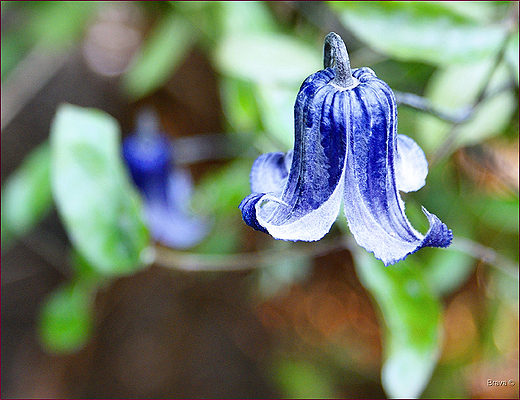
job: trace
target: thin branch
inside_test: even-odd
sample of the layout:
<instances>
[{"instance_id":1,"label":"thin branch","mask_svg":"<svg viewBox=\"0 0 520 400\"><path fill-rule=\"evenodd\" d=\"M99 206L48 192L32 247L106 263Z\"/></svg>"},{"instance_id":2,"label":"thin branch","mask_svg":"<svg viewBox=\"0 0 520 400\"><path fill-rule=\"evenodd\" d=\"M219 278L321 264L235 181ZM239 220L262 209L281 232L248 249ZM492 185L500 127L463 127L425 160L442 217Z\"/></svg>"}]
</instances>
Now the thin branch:
<instances>
[{"instance_id":1,"label":"thin branch","mask_svg":"<svg viewBox=\"0 0 520 400\"><path fill-rule=\"evenodd\" d=\"M67 52L49 49L48 43L40 42L35 45L21 62L10 73L2 84L1 93L1 130L3 131L18 114L36 95L56 74L65 64L68 56Z\"/></svg>"},{"instance_id":2,"label":"thin branch","mask_svg":"<svg viewBox=\"0 0 520 400\"><path fill-rule=\"evenodd\" d=\"M306 257L316 257L334 251L345 249L343 240L341 239L330 242L321 242L307 243L304 245L292 245L288 248L280 250L275 249L252 252L233 254L204 254L178 251L159 246L155 247L155 264L162 267L184 271L194 272L225 271L242 271L249 270L265 266L275 262L281 258Z\"/></svg>"},{"instance_id":3,"label":"thin branch","mask_svg":"<svg viewBox=\"0 0 520 400\"><path fill-rule=\"evenodd\" d=\"M450 129L443 143L438 148L430 160L430 164L433 165L449 154L453 145L461 131L456 128L463 122L466 122L469 118L473 116L478 106L486 99L497 94L497 91L489 91L492 79L501 62L503 61L507 47L511 34L507 35L487 76L487 79L480 90L472 106L470 107L471 111L468 117L463 121L454 123Z\"/></svg>"},{"instance_id":4,"label":"thin branch","mask_svg":"<svg viewBox=\"0 0 520 400\"><path fill-rule=\"evenodd\" d=\"M443 111L437 108L433 104L429 99L410 93L406 93L394 91L397 103L411 107L429 114L431 114L443 120L457 124L462 123L470 117L473 111L471 107L467 107L454 112Z\"/></svg>"},{"instance_id":5,"label":"thin branch","mask_svg":"<svg viewBox=\"0 0 520 400\"><path fill-rule=\"evenodd\" d=\"M457 250L485 263L495 268L506 275L518 281L519 279L519 273L518 264L516 264L510 259L499 254L494 250L469 239L460 237L454 237L451 247L453 250Z\"/></svg>"},{"instance_id":6,"label":"thin branch","mask_svg":"<svg viewBox=\"0 0 520 400\"><path fill-rule=\"evenodd\" d=\"M487 100L496 96L504 92L514 88L514 86L510 81L501 86L490 91L486 94L479 94L476 102L472 106L468 106L455 111L442 110L438 108L428 99L421 96L410 93L394 91L397 104L404 105L424 112L435 116L442 120L456 124L462 124L471 118L474 114L479 103L480 103L485 99Z\"/></svg>"}]
</instances>

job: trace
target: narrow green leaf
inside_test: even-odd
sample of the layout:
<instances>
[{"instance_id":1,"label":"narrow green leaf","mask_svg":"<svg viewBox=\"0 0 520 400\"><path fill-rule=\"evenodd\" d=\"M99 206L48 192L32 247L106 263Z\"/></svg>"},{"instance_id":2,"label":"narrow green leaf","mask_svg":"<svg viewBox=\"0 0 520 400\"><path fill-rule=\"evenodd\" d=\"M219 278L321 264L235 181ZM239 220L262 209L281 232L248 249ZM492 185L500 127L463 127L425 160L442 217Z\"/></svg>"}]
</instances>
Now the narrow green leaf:
<instances>
[{"instance_id":1,"label":"narrow green leaf","mask_svg":"<svg viewBox=\"0 0 520 400\"><path fill-rule=\"evenodd\" d=\"M139 196L130 179L120 154L120 132L117 122L107 114L99 110L85 108L64 104L59 107L51 127L51 182L53 194L57 207L70 238L76 248L101 274L116 275L132 273L141 267L143 255L149 241L148 231L141 218L142 210Z\"/></svg>"},{"instance_id":2,"label":"narrow green leaf","mask_svg":"<svg viewBox=\"0 0 520 400\"><path fill-rule=\"evenodd\" d=\"M495 24L483 25L480 18L463 11L464 6L454 7L438 2L420 2L368 1L366 2L330 2L331 9L336 10L345 27L375 50L394 58L405 61L420 61L436 64L448 64L484 58L496 54L506 35L506 26ZM468 7L475 7L473 2Z\"/></svg>"},{"instance_id":3,"label":"narrow green leaf","mask_svg":"<svg viewBox=\"0 0 520 400\"><path fill-rule=\"evenodd\" d=\"M94 292L82 286L75 283L67 283L53 291L43 302L40 312L38 324L40 339L44 348L49 352L53 354L68 354L81 350L86 344L91 337L94 325L93 310L93 298Z\"/></svg>"},{"instance_id":4,"label":"narrow green leaf","mask_svg":"<svg viewBox=\"0 0 520 400\"><path fill-rule=\"evenodd\" d=\"M38 223L48 212L52 205L52 199L49 174L50 168L50 151L49 144L46 142L32 151L17 170L9 177L2 190L2 202L1 207L2 223L2 249L5 250L4 246L9 242L10 235L15 235L20 236L26 233Z\"/></svg>"},{"instance_id":5,"label":"narrow green leaf","mask_svg":"<svg viewBox=\"0 0 520 400\"><path fill-rule=\"evenodd\" d=\"M172 12L162 19L150 34L137 57L130 68L123 77L123 86L133 101L148 95L166 83L166 82L183 60L196 38L196 34L191 25L178 14Z\"/></svg>"},{"instance_id":6,"label":"narrow green leaf","mask_svg":"<svg viewBox=\"0 0 520 400\"><path fill-rule=\"evenodd\" d=\"M520 59L519 50L519 34L518 29L511 37L508 42L507 49L505 55L507 61L510 65L513 72L516 83L518 85L520 80L519 75L519 57Z\"/></svg>"},{"instance_id":7,"label":"narrow green leaf","mask_svg":"<svg viewBox=\"0 0 520 400\"><path fill-rule=\"evenodd\" d=\"M381 321L386 328L383 339L383 347L385 359L381 372L382 384L388 396L394 398L418 398L428 383L438 360L441 343L441 306L439 301L430 290L422 272L409 258L392 266L385 267L370 254L353 246L356 263L356 270L363 285L373 296L381 312L382 317Z\"/></svg>"}]
</instances>

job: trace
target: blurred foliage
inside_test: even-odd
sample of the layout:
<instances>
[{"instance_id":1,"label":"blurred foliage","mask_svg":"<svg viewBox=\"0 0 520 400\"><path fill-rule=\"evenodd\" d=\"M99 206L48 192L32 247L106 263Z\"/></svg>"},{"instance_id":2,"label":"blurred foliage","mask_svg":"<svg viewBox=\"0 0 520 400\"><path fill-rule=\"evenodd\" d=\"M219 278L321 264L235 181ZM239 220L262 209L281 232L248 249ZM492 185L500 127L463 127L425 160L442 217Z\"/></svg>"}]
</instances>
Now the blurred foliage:
<instances>
[{"instance_id":1,"label":"blurred foliage","mask_svg":"<svg viewBox=\"0 0 520 400\"><path fill-rule=\"evenodd\" d=\"M175 12L171 12L163 18L149 35L145 47L144 45L133 62L132 68L126 75L123 83L131 98L140 98L156 90L163 85L182 61L184 55L190 48L196 39L196 35L191 25Z\"/></svg>"},{"instance_id":2,"label":"blurred foliage","mask_svg":"<svg viewBox=\"0 0 520 400\"><path fill-rule=\"evenodd\" d=\"M396 59L403 61L421 61L437 65L444 65L484 58L495 55L508 32L509 26L495 23L508 12L508 4L493 4L489 2L472 3L464 6L456 2L331 2L330 4L337 12L342 22L360 38L375 50Z\"/></svg>"},{"instance_id":3,"label":"blurred foliage","mask_svg":"<svg viewBox=\"0 0 520 400\"><path fill-rule=\"evenodd\" d=\"M98 110L91 110L65 104L58 109L50 132L51 156L51 186L58 211L73 244L96 270L103 274L119 276L136 272L142 263L142 253L146 250L149 240L148 230L140 217L142 204L135 188L131 183L127 170L121 158L120 132L116 121L108 115Z\"/></svg>"},{"instance_id":4,"label":"blurred foliage","mask_svg":"<svg viewBox=\"0 0 520 400\"><path fill-rule=\"evenodd\" d=\"M46 350L54 354L60 354L73 352L81 349L90 338L94 328L94 323L92 302L94 301L93 292L82 286L75 283L68 283L54 290L45 301L41 309L39 325L41 338Z\"/></svg>"},{"instance_id":5,"label":"blurred foliage","mask_svg":"<svg viewBox=\"0 0 520 400\"><path fill-rule=\"evenodd\" d=\"M504 310L518 310L518 4L514 2L336 2L313 4L327 17L310 19L287 16L305 14L300 3L238 2L142 2L151 26L130 66L122 76L121 87L131 101L140 101L164 86L194 47L202 49L218 74L221 100L229 137L239 137L250 146L219 170L210 170L200 179L192 201L193 209L216 219L213 234L193 250L193 255L237 254L247 245L237 205L249 193L248 176L253 159L262 152L291 149L293 141L293 105L300 83L322 66L322 44L331 20L339 21L354 67L369 66L395 90L422 96L431 108L399 106L399 132L414 138L424 150L431 164L426 186L417 193L403 195L412 225L426 227L420 204L435 213L454 231L455 241L449 249L424 249L396 265L386 268L365 251L348 243L360 282L371 295L379 312L383 352L381 382L388 397L442 397L470 395L470 389L460 384L462 367L472 369L475 358L507 357L497 335L518 325ZM117 122L101 111L66 105L59 107L50 132L50 141L33 150L2 186L2 253L16 239L33 229L55 204L72 244L70 261L75 277L52 292L43 305L39 323L42 341L49 352L68 353L83 348L95 330L92 307L96 291L118 276L134 273L153 261L147 229L141 219L141 202L120 157L120 132ZM100 4L93 2L2 2L2 13L16 6L26 17L22 24L10 20L2 30L2 82L8 79L32 49L43 42L65 49L78 45L89 20ZM342 364L335 359L326 369L310 355L293 358L278 354L273 362L273 380L288 398L341 396ZM309 276L313 260L312 244L295 261L283 255L297 244L279 243L262 237L258 239L259 254L272 253L270 258L258 257L257 277L251 290L269 300L288 293L286 289ZM445 305L468 280L469 276L486 264L487 309L459 314L469 306L462 300L446 310ZM472 337L466 338L478 356L461 351L455 361L444 358L447 344L453 343L452 316L466 315L483 343ZM340 236L352 241L343 217L324 241ZM441 120L431 110L436 110L454 118ZM350 343L340 345L348 354Z\"/></svg>"},{"instance_id":6,"label":"blurred foliage","mask_svg":"<svg viewBox=\"0 0 520 400\"><path fill-rule=\"evenodd\" d=\"M437 360L441 348L440 331L441 307L439 299L432 290L416 263L405 260L397 264L395 268L380 268L380 264L372 257L365 252L356 251L357 269L361 282L373 295L380 307L387 330L385 341L386 362L383 366L381 374L383 385L388 395L393 398L416 398L422 393L428 382Z\"/></svg>"},{"instance_id":7,"label":"blurred foliage","mask_svg":"<svg viewBox=\"0 0 520 400\"><path fill-rule=\"evenodd\" d=\"M23 164L11 177L2 189L2 247L5 248L11 244L15 236L21 236L25 234L39 222L49 211L52 205L52 196L50 186L50 149L47 142L31 152Z\"/></svg>"}]
</instances>

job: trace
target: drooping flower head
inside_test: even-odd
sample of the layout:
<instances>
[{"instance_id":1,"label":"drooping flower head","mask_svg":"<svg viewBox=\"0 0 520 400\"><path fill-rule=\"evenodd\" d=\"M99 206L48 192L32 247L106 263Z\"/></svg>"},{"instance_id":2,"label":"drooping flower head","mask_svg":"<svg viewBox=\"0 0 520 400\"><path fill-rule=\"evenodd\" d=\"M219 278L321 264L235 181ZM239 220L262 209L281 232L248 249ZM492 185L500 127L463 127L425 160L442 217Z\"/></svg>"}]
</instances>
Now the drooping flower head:
<instances>
[{"instance_id":1,"label":"drooping flower head","mask_svg":"<svg viewBox=\"0 0 520 400\"><path fill-rule=\"evenodd\" d=\"M144 196L144 206L147 222L154 239L172 248L187 248L195 245L204 239L209 231L209 223L204 219L189 214L188 209L192 188L191 175L188 170L173 165L171 154L171 142L165 135L160 132L158 118L154 111L150 109L144 109L138 114L136 132L125 139L123 143L123 156L130 170L134 182Z\"/></svg>"},{"instance_id":2,"label":"drooping flower head","mask_svg":"<svg viewBox=\"0 0 520 400\"><path fill-rule=\"evenodd\" d=\"M424 153L411 138L397 134L397 105L392 90L367 67L351 70L347 50L340 36L331 32L324 40L324 69L313 74L304 81L297 96L294 109L295 127L295 148L287 153L278 152L261 155L254 163L250 175L252 193L243 200L239 207L245 222L255 229L269 234L277 239L312 241L321 239L329 230L339 214L341 202L351 231L357 243L387 265L392 264L423 247L447 247L452 241L452 232L435 216L422 208L430 223L429 231L424 235L415 230L407 219L399 191L410 192L424 187L428 166Z\"/></svg>"}]
</instances>

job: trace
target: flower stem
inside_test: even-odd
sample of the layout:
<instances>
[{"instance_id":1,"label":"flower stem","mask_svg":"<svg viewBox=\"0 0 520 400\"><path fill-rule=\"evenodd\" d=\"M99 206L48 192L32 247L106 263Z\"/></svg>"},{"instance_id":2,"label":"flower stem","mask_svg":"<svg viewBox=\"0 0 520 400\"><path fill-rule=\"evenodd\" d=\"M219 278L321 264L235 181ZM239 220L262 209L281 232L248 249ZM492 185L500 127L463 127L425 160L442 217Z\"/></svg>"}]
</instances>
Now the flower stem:
<instances>
[{"instance_id":1,"label":"flower stem","mask_svg":"<svg viewBox=\"0 0 520 400\"><path fill-rule=\"evenodd\" d=\"M331 32L325 37L324 44L324 68L331 68L335 71L335 76L332 82L336 85L342 88L349 89L356 86L355 80L352 75L348 53L345 45L342 39L338 34Z\"/></svg>"}]
</instances>

